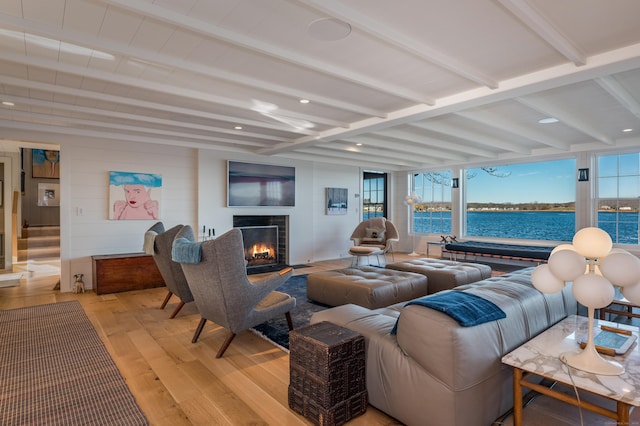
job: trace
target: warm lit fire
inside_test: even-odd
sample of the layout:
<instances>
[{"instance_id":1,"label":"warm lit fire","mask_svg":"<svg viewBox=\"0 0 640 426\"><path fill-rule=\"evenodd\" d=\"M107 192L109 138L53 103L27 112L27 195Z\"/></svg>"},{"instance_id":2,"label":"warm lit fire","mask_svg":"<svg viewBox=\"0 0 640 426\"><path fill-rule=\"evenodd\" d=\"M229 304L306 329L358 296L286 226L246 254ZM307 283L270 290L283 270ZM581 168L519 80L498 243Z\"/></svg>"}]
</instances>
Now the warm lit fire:
<instances>
[{"instance_id":1,"label":"warm lit fire","mask_svg":"<svg viewBox=\"0 0 640 426\"><path fill-rule=\"evenodd\" d=\"M268 258L273 256L273 247L260 243L256 244L254 244L251 251L252 253L252 257L257 259L260 258Z\"/></svg>"}]
</instances>

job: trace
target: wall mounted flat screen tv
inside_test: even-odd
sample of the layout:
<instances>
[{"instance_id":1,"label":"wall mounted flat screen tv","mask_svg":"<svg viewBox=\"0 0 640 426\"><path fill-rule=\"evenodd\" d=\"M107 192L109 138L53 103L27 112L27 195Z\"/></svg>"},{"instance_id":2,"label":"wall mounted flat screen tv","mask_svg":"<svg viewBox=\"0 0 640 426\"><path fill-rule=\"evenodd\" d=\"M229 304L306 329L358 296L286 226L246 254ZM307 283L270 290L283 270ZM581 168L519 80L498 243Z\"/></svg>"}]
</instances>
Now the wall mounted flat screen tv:
<instances>
[{"instance_id":1,"label":"wall mounted flat screen tv","mask_svg":"<svg viewBox=\"0 0 640 426\"><path fill-rule=\"evenodd\" d=\"M286 207L295 206L295 167L238 162L228 160L228 207L235 207L240 206L247 207L276 206L282 206Z\"/></svg>"}]
</instances>

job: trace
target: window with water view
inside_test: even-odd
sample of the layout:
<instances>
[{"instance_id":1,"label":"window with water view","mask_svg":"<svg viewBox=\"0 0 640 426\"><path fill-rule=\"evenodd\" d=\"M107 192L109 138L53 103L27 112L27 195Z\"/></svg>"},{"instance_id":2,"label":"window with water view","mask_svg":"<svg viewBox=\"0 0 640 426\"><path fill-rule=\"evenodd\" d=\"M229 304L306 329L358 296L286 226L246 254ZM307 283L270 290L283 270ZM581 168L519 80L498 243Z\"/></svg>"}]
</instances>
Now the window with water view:
<instances>
[{"instance_id":1,"label":"window with water view","mask_svg":"<svg viewBox=\"0 0 640 426\"><path fill-rule=\"evenodd\" d=\"M597 202L598 210L597 218L598 227L609 233L614 243L623 244L638 244L638 212L640 205L640 153L635 153L598 156Z\"/></svg>"},{"instance_id":2,"label":"window with water view","mask_svg":"<svg viewBox=\"0 0 640 426\"><path fill-rule=\"evenodd\" d=\"M414 232L423 233L433 233L445 235L451 235L451 211L452 207L451 200L451 170L445 170L445 171L414 174L413 181L414 192L420 198L421 202L414 204L413 221Z\"/></svg>"},{"instance_id":3,"label":"window with water view","mask_svg":"<svg viewBox=\"0 0 640 426\"><path fill-rule=\"evenodd\" d=\"M574 158L554 161L474 168L466 170L466 236L471 237L477 236L537 240L571 241L575 232L575 214L576 162Z\"/></svg>"},{"instance_id":4,"label":"window with water view","mask_svg":"<svg viewBox=\"0 0 640 426\"><path fill-rule=\"evenodd\" d=\"M387 217L387 193L386 189L387 181L387 174L379 172L369 172L367 171L363 173L363 212L362 210L363 221L375 217Z\"/></svg>"}]
</instances>

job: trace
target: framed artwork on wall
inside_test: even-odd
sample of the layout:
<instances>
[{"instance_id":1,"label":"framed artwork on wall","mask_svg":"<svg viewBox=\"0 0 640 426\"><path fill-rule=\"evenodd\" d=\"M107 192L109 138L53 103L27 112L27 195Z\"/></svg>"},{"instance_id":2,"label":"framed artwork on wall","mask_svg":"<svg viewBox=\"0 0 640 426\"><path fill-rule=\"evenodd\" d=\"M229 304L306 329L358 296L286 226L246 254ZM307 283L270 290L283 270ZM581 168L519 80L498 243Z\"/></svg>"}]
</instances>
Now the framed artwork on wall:
<instances>
[{"instance_id":1,"label":"framed artwork on wall","mask_svg":"<svg viewBox=\"0 0 640 426\"><path fill-rule=\"evenodd\" d=\"M295 206L295 167L237 162L229 160L228 164L227 207L255 207L268 206L291 207Z\"/></svg>"},{"instance_id":2,"label":"framed artwork on wall","mask_svg":"<svg viewBox=\"0 0 640 426\"><path fill-rule=\"evenodd\" d=\"M109 219L114 220L155 220L160 218L160 210L162 195L162 176L157 174L126 172L111 171L109 185Z\"/></svg>"},{"instance_id":3,"label":"framed artwork on wall","mask_svg":"<svg viewBox=\"0 0 640 426\"><path fill-rule=\"evenodd\" d=\"M60 151L54 150L32 149L32 178L43 178L60 179Z\"/></svg>"},{"instance_id":4,"label":"framed artwork on wall","mask_svg":"<svg viewBox=\"0 0 640 426\"><path fill-rule=\"evenodd\" d=\"M59 190L60 186L59 184L38 183L38 194L37 205L42 207L59 206L60 202Z\"/></svg>"},{"instance_id":5,"label":"framed artwork on wall","mask_svg":"<svg viewBox=\"0 0 640 426\"><path fill-rule=\"evenodd\" d=\"M326 188L326 215L346 215L348 210L348 188Z\"/></svg>"}]
</instances>

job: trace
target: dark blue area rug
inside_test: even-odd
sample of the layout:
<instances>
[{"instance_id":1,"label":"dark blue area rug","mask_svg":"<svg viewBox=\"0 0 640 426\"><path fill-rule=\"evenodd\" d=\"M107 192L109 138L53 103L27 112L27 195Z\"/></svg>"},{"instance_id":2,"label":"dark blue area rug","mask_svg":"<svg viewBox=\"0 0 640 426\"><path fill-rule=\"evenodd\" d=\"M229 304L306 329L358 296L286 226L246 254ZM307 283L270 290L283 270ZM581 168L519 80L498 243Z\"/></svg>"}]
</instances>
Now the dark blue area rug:
<instances>
[{"instance_id":1,"label":"dark blue area rug","mask_svg":"<svg viewBox=\"0 0 640 426\"><path fill-rule=\"evenodd\" d=\"M306 294L307 274L292 276L281 286L275 290L291 295L296 298L296 307L291 313L294 328L298 328L309 324L310 318L314 312L317 312L328 308L329 306L312 301L308 299ZM276 344L287 349L289 348L289 331L285 316L281 315L257 326L253 327L253 329Z\"/></svg>"}]
</instances>

